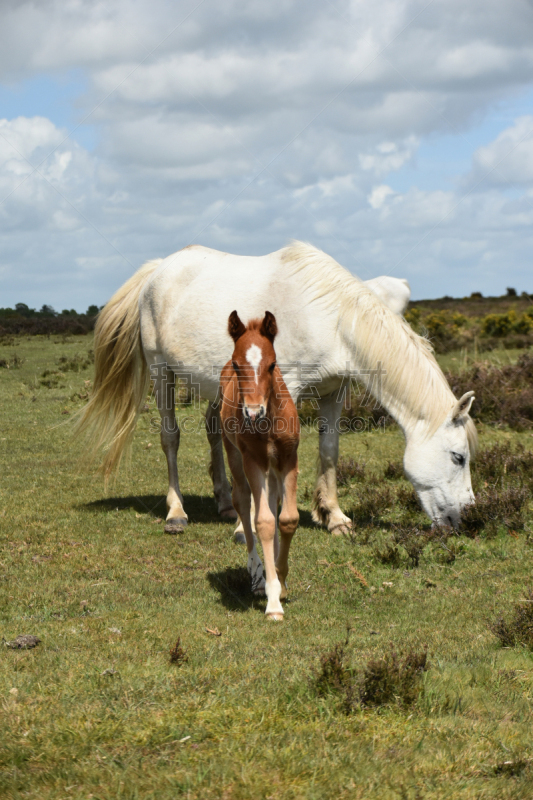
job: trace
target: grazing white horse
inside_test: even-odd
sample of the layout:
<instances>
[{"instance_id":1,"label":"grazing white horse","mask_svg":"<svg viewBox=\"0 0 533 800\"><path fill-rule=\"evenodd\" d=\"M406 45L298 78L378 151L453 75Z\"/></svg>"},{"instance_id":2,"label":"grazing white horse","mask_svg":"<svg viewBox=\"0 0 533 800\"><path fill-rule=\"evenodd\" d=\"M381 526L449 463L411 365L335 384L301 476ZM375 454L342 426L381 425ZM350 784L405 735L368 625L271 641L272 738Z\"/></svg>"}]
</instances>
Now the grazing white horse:
<instances>
[{"instance_id":1,"label":"grazing white horse","mask_svg":"<svg viewBox=\"0 0 533 800\"><path fill-rule=\"evenodd\" d=\"M411 291L409 283L406 279L400 279L389 276L381 276L376 278L365 281L365 285L373 291L375 295L396 314L403 315L410 301Z\"/></svg>"},{"instance_id":2,"label":"grazing white horse","mask_svg":"<svg viewBox=\"0 0 533 800\"><path fill-rule=\"evenodd\" d=\"M212 454L212 475L219 511L235 517L226 477L216 401L221 369L229 356L226 329L227 317L236 306L245 319L258 318L269 307L277 318L279 329L276 347L278 362L292 399L317 396L320 404L319 465L314 500L314 519L336 534L350 530L351 522L338 506L336 480L340 419L346 382L357 376L400 425L406 437L404 466L425 510L435 523L458 525L462 508L473 501L469 463L476 439L475 427L468 414L474 395L470 391L457 401L432 353L431 346L360 281L323 252L301 242L262 257L235 256L199 246L188 247L161 261L148 262L113 296L99 316L95 332L95 377L93 393L81 419L81 429L90 432L93 449L108 443L102 470L108 475L118 463L133 434L139 410L144 406L151 370L161 422L161 443L167 459L169 478L166 532L180 532L188 522L178 481L177 456L180 435L175 416L174 379L187 377L210 402L206 419Z\"/></svg>"}]
</instances>

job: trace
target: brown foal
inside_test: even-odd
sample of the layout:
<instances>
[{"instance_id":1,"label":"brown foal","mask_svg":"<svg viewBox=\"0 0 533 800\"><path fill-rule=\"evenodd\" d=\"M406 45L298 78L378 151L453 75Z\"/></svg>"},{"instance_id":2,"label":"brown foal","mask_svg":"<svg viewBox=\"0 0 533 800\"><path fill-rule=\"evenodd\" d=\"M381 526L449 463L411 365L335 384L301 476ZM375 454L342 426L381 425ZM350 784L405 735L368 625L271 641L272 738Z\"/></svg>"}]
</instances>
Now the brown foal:
<instances>
[{"instance_id":1,"label":"brown foal","mask_svg":"<svg viewBox=\"0 0 533 800\"><path fill-rule=\"evenodd\" d=\"M266 615L272 620L282 620L284 612L280 600L287 596L288 553L299 519L296 500L298 465L297 453L300 431L298 414L278 367L273 342L278 330L274 315L267 311L263 320L251 320L246 327L234 310L228 320L228 330L235 344L232 358L221 372L221 408L222 436L233 478L232 501L242 521L248 552L248 567L254 593L267 595ZM251 522L251 499L253 495L255 509L255 528L263 549L266 577L255 544ZM281 543L278 538L276 522L280 502L279 527Z\"/></svg>"}]
</instances>

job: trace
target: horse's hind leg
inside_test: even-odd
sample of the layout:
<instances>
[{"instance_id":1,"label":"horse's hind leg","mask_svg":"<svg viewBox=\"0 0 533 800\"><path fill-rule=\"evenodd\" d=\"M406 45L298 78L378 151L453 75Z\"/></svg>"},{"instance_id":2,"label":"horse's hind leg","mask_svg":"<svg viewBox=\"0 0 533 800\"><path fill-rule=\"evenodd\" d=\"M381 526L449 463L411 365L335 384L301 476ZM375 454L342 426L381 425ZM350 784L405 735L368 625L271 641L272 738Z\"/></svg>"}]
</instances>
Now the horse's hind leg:
<instances>
[{"instance_id":1,"label":"horse's hind leg","mask_svg":"<svg viewBox=\"0 0 533 800\"><path fill-rule=\"evenodd\" d=\"M336 469L339 451L339 422L342 409L342 405L335 393L321 399L320 404L320 413L324 421L319 431L319 465L317 481L313 500L314 508L312 515L315 522L325 524L330 532L337 535L351 532L352 525L351 521L341 510L338 503L336 477Z\"/></svg>"},{"instance_id":2,"label":"horse's hind leg","mask_svg":"<svg viewBox=\"0 0 533 800\"><path fill-rule=\"evenodd\" d=\"M219 405L218 402L213 403L209 402L206 414L206 430L211 452L211 458L209 472L213 482L213 488L218 507L218 512L223 519L234 520L238 517L232 504L231 491L226 475L224 462Z\"/></svg>"},{"instance_id":3,"label":"horse's hind leg","mask_svg":"<svg viewBox=\"0 0 533 800\"><path fill-rule=\"evenodd\" d=\"M228 460L233 477L233 490L232 495L234 506L240 516L248 552L247 570L251 577L253 594L265 595L265 582L263 565L256 548L255 538L252 531L251 516L251 490L244 471L241 453L231 442L225 439L225 444Z\"/></svg>"},{"instance_id":4,"label":"horse's hind leg","mask_svg":"<svg viewBox=\"0 0 533 800\"><path fill-rule=\"evenodd\" d=\"M180 433L175 414L175 375L167 368L160 370L154 381L154 387L156 400L161 419L161 445L167 460L169 483L169 488L166 500L168 510L164 532L171 534L182 533L188 523L188 519L183 507L183 498L180 491L177 463L177 455L180 439Z\"/></svg>"}]
</instances>

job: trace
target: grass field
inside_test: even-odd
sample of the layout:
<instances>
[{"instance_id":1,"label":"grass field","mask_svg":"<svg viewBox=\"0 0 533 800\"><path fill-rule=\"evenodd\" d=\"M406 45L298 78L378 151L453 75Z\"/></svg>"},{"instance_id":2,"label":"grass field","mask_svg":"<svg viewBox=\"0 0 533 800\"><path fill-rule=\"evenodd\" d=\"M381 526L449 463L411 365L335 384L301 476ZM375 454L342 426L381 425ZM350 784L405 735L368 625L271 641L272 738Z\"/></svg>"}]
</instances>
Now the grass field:
<instances>
[{"instance_id":1,"label":"grass field","mask_svg":"<svg viewBox=\"0 0 533 800\"><path fill-rule=\"evenodd\" d=\"M428 543L416 566L402 547L390 558L390 533L394 525L429 523L412 505L407 482L383 477L388 463L402 461L402 436L396 428L341 437L341 456L365 464L363 480L354 477L341 488L341 507L357 516L366 497L378 488L384 505L370 522L357 523L353 539L332 537L312 524L310 513L318 435L305 430L301 440L299 498L301 524L292 546L285 622L275 625L264 618L265 600L252 598L242 581L245 549L232 541L232 526L219 522L207 472L208 451L199 411L185 409L192 431L181 436L180 479L191 524L180 538L163 534L166 467L149 411L140 417L130 466L106 495L100 478L77 469L84 450L70 439L69 419L83 403L91 375L89 337L18 339L0 349L10 368L0 370L2 482L0 504L0 631L7 642L22 634L35 634L42 642L32 650L0 649L1 740L0 796L7 798L122 798L262 800L267 798L462 799L533 798L533 654L524 647L502 648L489 628L498 613L510 614L531 588L533 512L528 508L523 531L500 524L488 535ZM391 651L427 648L429 664L418 699L408 707L396 701L372 708L355 703L348 714L337 691L318 693L315 685L321 657L347 638L347 666L359 676L368 662ZM520 442L532 450L532 433L518 434L484 425L480 427L480 451L497 442ZM169 654L179 638L186 657L173 663ZM445 355L449 368L462 354Z\"/></svg>"}]
</instances>

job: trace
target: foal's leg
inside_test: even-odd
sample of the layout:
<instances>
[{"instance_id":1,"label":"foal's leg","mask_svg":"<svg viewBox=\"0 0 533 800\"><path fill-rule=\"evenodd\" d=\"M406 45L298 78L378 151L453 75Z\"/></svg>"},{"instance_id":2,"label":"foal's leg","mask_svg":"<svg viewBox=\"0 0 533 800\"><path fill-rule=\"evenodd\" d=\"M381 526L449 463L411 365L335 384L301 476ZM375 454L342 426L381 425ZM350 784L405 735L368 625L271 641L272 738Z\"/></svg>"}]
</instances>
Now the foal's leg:
<instances>
[{"instance_id":1,"label":"foal's leg","mask_svg":"<svg viewBox=\"0 0 533 800\"><path fill-rule=\"evenodd\" d=\"M288 556L291 542L299 521L299 515L297 507L297 486L298 464L296 451L285 466L282 483L282 506L279 518L279 527L281 542L276 564L277 573L281 584L281 599L285 599L287 595L286 579L288 572Z\"/></svg>"},{"instance_id":2,"label":"foal's leg","mask_svg":"<svg viewBox=\"0 0 533 800\"><path fill-rule=\"evenodd\" d=\"M230 486L227 479L225 469L223 451L219 404L209 402L206 414L206 430L211 452L211 458L209 472L213 482L214 495L218 505L218 512L223 519L234 520L238 517L232 503Z\"/></svg>"},{"instance_id":3,"label":"foal's leg","mask_svg":"<svg viewBox=\"0 0 533 800\"><path fill-rule=\"evenodd\" d=\"M225 443L226 451L234 483L232 495L234 506L240 516L248 552L248 558L247 569L251 577L253 594L265 595L265 584L263 564L257 551L251 523L251 491L244 471L241 453L233 444L226 439Z\"/></svg>"},{"instance_id":4,"label":"foal's leg","mask_svg":"<svg viewBox=\"0 0 533 800\"><path fill-rule=\"evenodd\" d=\"M275 518L269 506L269 502L267 476L261 467L249 456L244 456L244 466L247 478L254 497L255 507L255 525L257 533L262 545L266 575L265 589L268 600L265 615L273 620L283 620L284 613L280 602L281 590L281 585L276 572L274 553L275 527Z\"/></svg>"},{"instance_id":5,"label":"foal's leg","mask_svg":"<svg viewBox=\"0 0 533 800\"><path fill-rule=\"evenodd\" d=\"M342 408L342 401L338 400L337 392L320 399L320 414L322 421L319 431L319 463L317 481L315 489L312 515L315 522L325 524L329 531L336 535L349 533L352 527L351 520L339 509L337 494L336 471L339 449L339 424Z\"/></svg>"},{"instance_id":6,"label":"foal's leg","mask_svg":"<svg viewBox=\"0 0 533 800\"><path fill-rule=\"evenodd\" d=\"M274 550L274 557L277 562L279 552L279 547L278 524L277 520L280 500L282 496L282 490L280 477L277 471L271 468L268 474L268 483L269 505L271 511L274 517L275 527Z\"/></svg>"},{"instance_id":7,"label":"foal's leg","mask_svg":"<svg viewBox=\"0 0 533 800\"><path fill-rule=\"evenodd\" d=\"M167 460L169 483L169 488L166 500L168 510L164 532L171 534L182 533L189 521L183 507L183 498L180 491L177 463L177 452L179 447L180 433L175 414L175 378L173 373L167 368L160 372L155 379L154 386L156 400L161 419L161 445Z\"/></svg>"}]
</instances>

